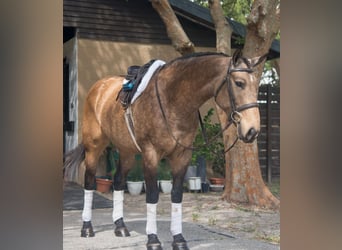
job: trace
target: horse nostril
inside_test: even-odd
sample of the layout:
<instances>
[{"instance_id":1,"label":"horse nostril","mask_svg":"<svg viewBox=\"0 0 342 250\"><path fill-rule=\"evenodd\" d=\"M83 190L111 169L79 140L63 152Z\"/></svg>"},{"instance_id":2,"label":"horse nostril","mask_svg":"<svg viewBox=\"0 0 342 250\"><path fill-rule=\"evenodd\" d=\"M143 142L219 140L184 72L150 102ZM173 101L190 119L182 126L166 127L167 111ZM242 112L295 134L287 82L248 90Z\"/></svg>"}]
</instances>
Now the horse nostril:
<instances>
[{"instance_id":1,"label":"horse nostril","mask_svg":"<svg viewBox=\"0 0 342 250\"><path fill-rule=\"evenodd\" d=\"M255 140L254 139L257 137L258 133L257 130L256 130L253 128L251 128L248 132L246 136L246 140L247 142L251 142Z\"/></svg>"}]
</instances>

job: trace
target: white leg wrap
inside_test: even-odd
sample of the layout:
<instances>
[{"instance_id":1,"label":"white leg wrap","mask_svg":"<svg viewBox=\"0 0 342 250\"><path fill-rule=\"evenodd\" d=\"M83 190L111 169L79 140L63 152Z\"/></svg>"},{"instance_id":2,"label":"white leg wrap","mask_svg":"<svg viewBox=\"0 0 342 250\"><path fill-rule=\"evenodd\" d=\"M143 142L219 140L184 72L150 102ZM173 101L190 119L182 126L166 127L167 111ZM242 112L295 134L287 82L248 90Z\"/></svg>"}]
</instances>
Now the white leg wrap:
<instances>
[{"instance_id":1,"label":"white leg wrap","mask_svg":"<svg viewBox=\"0 0 342 250\"><path fill-rule=\"evenodd\" d=\"M92 217L92 210L93 194L93 190L88 190L84 189L84 205L82 215L82 220L85 221L91 221Z\"/></svg>"},{"instance_id":2,"label":"white leg wrap","mask_svg":"<svg viewBox=\"0 0 342 250\"><path fill-rule=\"evenodd\" d=\"M172 203L171 212L171 232L173 236L178 234L182 233L182 203Z\"/></svg>"},{"instance_id":3,"label":"white leg wrap","mask_svg":"<svg viewBox=\"0 0 342 250\"><path fill-rule=\"evenodd\" d=\"M123 218L123 207L124 193L123 189L122 191L115 191L114 189L113 196L113 215L112 213L113 222L121 218Z\"/></svg>"},{"instance_id":4,"label":"white leg wrap","mask_svg":"<svg viewBox=\"0 0 342 250\"><path fill-rule=\"evenodd\" d=\"M147 215L146 232L148 234L157 234L157 225L156 220L157 208L157 204L146 203L147 209Z\"/></svg>"}]
</instances>

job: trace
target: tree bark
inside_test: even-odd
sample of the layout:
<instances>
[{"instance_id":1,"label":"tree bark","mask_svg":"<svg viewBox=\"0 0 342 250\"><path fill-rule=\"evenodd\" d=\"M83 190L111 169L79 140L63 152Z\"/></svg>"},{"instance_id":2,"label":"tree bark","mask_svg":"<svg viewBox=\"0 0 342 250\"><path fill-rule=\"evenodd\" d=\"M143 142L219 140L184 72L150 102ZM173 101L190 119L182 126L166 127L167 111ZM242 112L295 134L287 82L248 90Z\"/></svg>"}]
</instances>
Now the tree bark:
<instances>
[{"instance_id":1,"label":"tree bark","mask_svg":"<svg viewBox=\"0 0 342 250\"><path fill-rule=\"evenodd\" d=\"M154 9L158 12L159 15L162 19L165 25L167 32L168 36L170 39L175 49L182 55L183 55L195 52L195 48L194 44L190 41L188 37L184 31L169 3L167 0L150 0Z\"/></svg>"}]
</instances>

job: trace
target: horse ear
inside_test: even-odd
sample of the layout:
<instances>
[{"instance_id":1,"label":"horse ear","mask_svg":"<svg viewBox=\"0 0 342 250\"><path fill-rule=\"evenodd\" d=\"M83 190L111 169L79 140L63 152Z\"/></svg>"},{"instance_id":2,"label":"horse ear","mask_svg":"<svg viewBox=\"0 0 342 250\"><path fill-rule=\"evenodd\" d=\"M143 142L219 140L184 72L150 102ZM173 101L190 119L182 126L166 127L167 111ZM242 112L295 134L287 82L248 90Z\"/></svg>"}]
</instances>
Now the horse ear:
<instances>
[{"instance_id":1,"label":"horse ear","mask_svg":"<svg viewBox=\"0 0 342 250\"><path fill-rule=\"evenodd\" d=\"M242 53L243 52L239 49L237 49L233 54L232 59L233 65L236 66L237 64L238 59L241 57Z\"/></svg>"},{"instance_id":2,"label":"horse ear","mask_svg":"<svg viewBox=\"0 0 342 250\"><path fill-rule=\"evenodd\" d=\"M254 67L261 63L267 58L268 54L268 53L262 56L256 57L255 57L251 59L248 59L249 63L250 63L251 67Z\"/></svg>"}]
</instances>

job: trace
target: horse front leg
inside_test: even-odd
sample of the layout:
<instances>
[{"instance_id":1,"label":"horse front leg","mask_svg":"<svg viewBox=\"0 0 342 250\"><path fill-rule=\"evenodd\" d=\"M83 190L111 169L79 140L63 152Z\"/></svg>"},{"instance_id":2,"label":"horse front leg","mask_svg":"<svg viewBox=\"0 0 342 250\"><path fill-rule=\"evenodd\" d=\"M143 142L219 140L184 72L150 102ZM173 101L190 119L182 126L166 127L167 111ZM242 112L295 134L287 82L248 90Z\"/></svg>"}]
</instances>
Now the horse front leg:
<instances>
[{"instance_id":1,"label":"horse front leg","mask_svg":"<svg viewBox=\"0 0 342 250\"><path fill-rule=\"evenodd\" d=\"M157 206L159 198L159 190L157 182L157 163L153 164L147 162L149 161L145 161L144 166L144 175L146 186L146 206L147 214L146 229L146 233L148 237L148 241L146 245L148 250L162 250L162 245L158 238L157 233Z\"/></svg>"},{"instance_id":2,"label":"horse front leg","mask_svg":"<svg viewBox=\"0 0 342 250\"><path fill-rule=\"evenodd\" d=\"M184 178L187 168L187 160L191 155L191 153L189 157L189 152L185 152L182 158L176 157L172 160L171 157L170 162L172 168L173 180L173 184L171 194L171 224L170 229L173 239L172 246L173 250L187 250L189 249L185 240L182 234L182 210L183 188L183 184Z\"/></svg>"},{"instance_id":3,"label":"horse front leg","mask_svg":"<svg viewBox=\"0 0 342 250\"><path fill-rule=\"evenodd\" d=\"M173 181L173 185L171 193L171 223L170 230L173 237L173 239L172 246L173 250L187 250L189 249L185 240L182 234L182 209L183 189L183 185L184 175L182 176L174 176Z\"/></svg>"}]
</instances>

